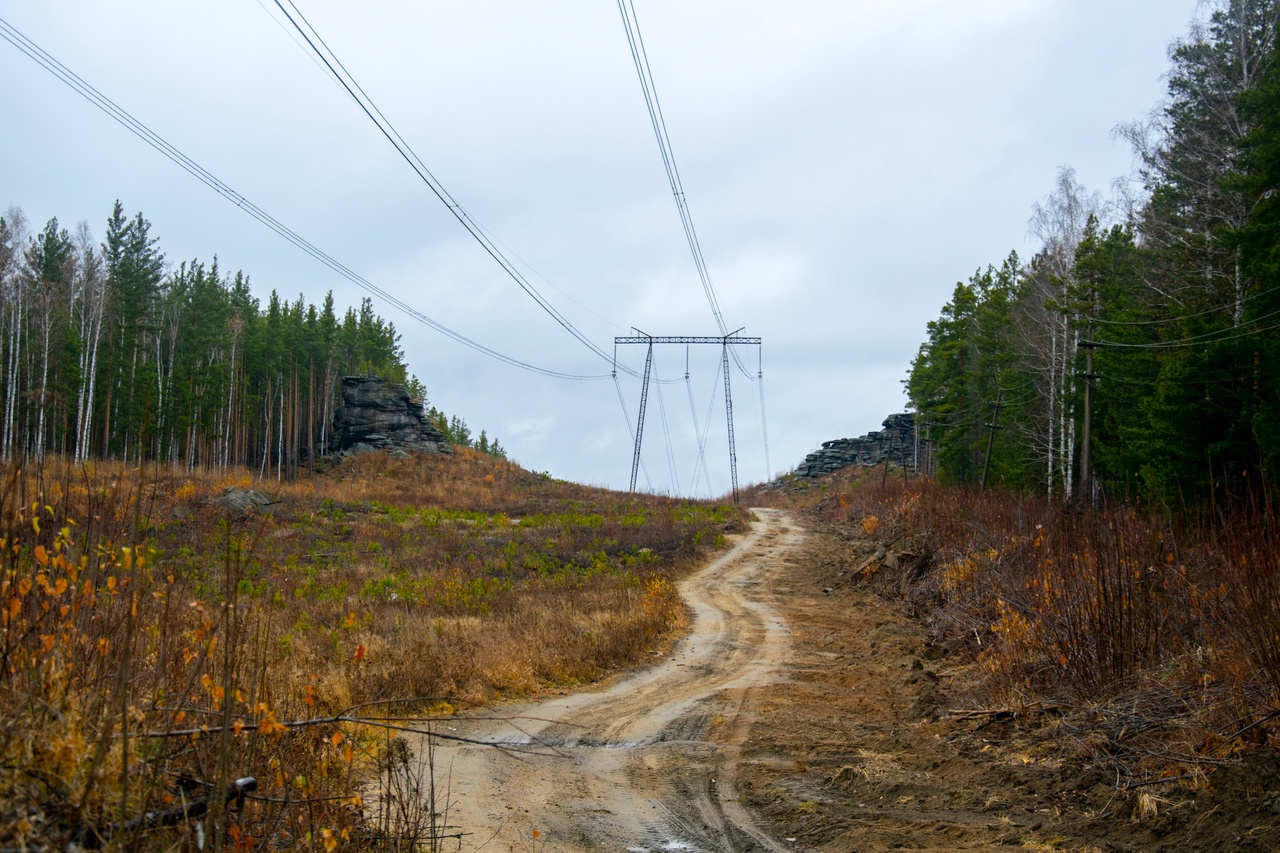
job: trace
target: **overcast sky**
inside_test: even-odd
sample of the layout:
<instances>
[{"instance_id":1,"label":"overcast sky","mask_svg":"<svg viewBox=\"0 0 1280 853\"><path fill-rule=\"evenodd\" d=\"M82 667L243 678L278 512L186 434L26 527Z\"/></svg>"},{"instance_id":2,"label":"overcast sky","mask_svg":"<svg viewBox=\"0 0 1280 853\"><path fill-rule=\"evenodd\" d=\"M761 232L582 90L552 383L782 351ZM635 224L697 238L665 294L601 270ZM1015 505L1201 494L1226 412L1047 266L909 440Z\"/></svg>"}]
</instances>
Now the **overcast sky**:
<instances>
[{"instance_id":1,"label":"overcast sky","mask_svg":"<svg viewBox=\"0 0 1280 853\"><path fill-rule=\"evenodd\" d=\"M758 385L733 369L739 476L745 484L791 468L824 440L863 434L906 405L901 384L912 357L956 282L1018 250L1025 260L1036 247L1026 228L1031 205L1052 191L1058 168L1070 164L1085 187L1106 191L1133 167L1130 151L1112 129L1147 114L1163 97L1169 43L1186 34L1197 0L732 0L634 0L692 217L728 323L762 339L767 466ZM321 35L449 192L506 247L546 298L605 351L632 326L662 336L717 333L671 198L616 4L610 0L469 0L343 3L295 0ZM272 1L0 2L0 16L221 180L355 271L441 323L513 357L569 373L607 374L610 368L540 310L482 250L286 29ZM171 265L193 258L248 272L256 293L356 305L364 293L272 233L166 160L6 43L0 42L5 117L0 129L0 206L21 206L36 229L54 215L68 228L86 220L100 240L114 199L149 218ZM571 382L532 374L480 356L375 300L375 309L399 328L410 369L425 383L431 403L498 437L517 462L565 479L625 488L631 472L632 440L613 381ZM717 495L729 489L723 394L715 385L719 348L702 346L689 353L690 378L650 393L640 487L689 493L697 460L694 422L706 429L710 487ZM685 347L656 350L657 377L683 379ZM620 375L620 386L634 427L641 383ZM630 346L619 357L638 370L644 350ZM742 350L754 380L756 352Z\"/></svg>"}]
</instances>

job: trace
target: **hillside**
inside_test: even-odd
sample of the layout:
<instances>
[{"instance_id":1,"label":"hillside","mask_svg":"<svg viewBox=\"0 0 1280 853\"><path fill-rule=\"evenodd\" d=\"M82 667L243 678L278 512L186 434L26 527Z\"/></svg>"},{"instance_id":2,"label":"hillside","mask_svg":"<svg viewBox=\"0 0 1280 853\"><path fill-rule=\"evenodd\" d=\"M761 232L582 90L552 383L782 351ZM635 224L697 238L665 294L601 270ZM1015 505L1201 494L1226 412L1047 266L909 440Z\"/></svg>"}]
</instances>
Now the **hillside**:
<instances>
[{"instance_id":1,"label":"hillside","mask_svg":"<svg viewBox=\"0 0 1280 853\"><path fill-rule=\"evenodd\" d=\"M341 461L325 474L261 485L244 470L202 474L149 464L134 469L106 462L75 467L49 458L41 467L10 466L0 493L4 531L3 612L0 837L7 848L122 843L159 849L186 837L187 827L157 831L127 822L150 810L177 809L240 776L257 777L253 803L234 821L209 824L238 844L328 842L378 832L354 804L375 795L364 781L395 765L395 730L420 727L425 714L454 714L494 700L583 684L650 657L669 642L685 617L673 582L742 526L744 515L733 507L613 493L557 481L486 454L460 447L452 456L366 454Z\"/></svg>"}]
</instances>

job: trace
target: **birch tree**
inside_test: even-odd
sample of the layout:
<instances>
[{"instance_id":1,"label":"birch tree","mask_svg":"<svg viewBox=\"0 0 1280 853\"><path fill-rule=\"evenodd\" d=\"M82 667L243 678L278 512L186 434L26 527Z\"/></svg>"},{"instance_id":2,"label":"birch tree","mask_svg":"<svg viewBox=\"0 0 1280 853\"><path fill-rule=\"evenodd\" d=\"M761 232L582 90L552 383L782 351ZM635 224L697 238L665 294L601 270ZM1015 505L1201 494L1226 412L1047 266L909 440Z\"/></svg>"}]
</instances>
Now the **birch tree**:
<instances>
[{"instance_id":1,"label":"birch tree","mask_svg":"<svg viewBox=\"0 0 1280 853\"><path fill-rule=\"evenodd\" d=\"M1028 272L1028 287L1024 303L1025 353L1028 363L1036 377L1043 409L1035 440L1044 453L1046 494L1050 497L1071 495L1076 433L1075 411L1076 381L1074 368L1079 342L1079 331L1069 306L1074 280L1075 255L1090 220L1099 216L1104 205L1100 193L1089 194L1076 179L1074 170L1064 166L1059 172L1055 191L1034 206L1028 229L1043 243Z\"/></svg>"}]
</instances>

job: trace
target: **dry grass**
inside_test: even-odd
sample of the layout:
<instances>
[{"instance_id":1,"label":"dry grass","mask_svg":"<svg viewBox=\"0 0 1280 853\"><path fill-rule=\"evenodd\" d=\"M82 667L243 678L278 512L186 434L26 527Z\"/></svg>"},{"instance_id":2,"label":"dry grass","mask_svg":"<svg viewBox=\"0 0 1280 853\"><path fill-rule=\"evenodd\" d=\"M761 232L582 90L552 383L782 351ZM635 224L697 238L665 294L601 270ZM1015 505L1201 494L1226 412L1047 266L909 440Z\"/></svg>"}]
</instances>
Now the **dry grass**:
<instances>
[{"instance_id":1,"label":"dry grass","mask_svg":"<svg viewBox=\"0 0 1280 853\"><path fill-rule=\"evenodd\" d=\"M175 809L248 774L260 780L256 795L236 807L210 797L211 815L200 824L209 844L257 850L268 844L315 850L347 845L388 849L397 842L435 850L448 830L418 813L395 825L430 828L430 837L388 839L361 799L360 783L391 761L390 725L423 726L422 717L558 685L577 684L642 660L685 619L672 581L704 557L722 533L745 523L741 512L725 507L619 494L558 482L482 454L462 450L451 459L363 457L291 483L258 483L250 473L212 474L103 464L10 469L0 491L0 848L65 845L156 848L195 844L195 821L164 829L125 826L146 809ZM273 501L265 511L238 518L219 501L227 487L257 488ZM401 762L406 787L419 783L425 771Z\"/></svg>"},{"instance_id":2,"label":"dry grass","mask_svg":"<svg viewBox=\"0 0 1280 853\"><path fill-rule=\"evenodd\" d=\"M1058 748L1087 752L1117 766L1125 780L1145 783L1160 778L1203 779L1205 770L1237 753L1268 744L1280 728L1280 512L1264 500L1177 521L1125 507L1082 509L1024 496L950 488L919 478L906 483L854 468L817 483L773 489L755 499L803 510L833 527L851 543L846 568L858 567L885 593L906 599L932 627L936 652L973 664L965 668L968 702L981 707L1009 709L1044 720L1044 736Z\"/></svg>"}]
</instances>

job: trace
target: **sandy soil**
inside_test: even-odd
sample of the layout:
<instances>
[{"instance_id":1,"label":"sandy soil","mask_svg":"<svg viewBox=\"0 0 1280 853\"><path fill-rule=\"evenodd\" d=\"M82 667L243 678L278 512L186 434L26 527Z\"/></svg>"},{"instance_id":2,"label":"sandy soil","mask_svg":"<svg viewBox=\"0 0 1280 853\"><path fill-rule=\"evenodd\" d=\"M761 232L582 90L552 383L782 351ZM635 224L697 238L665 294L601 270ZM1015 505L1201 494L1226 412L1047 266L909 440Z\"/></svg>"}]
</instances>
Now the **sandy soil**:
<instances>
[{"instance_id":1,"label":"sandy soil","mask_svg":"<svg viewBox=\"0 0 1280 853\"><path fill-rule=\"evenodd\" d=\"M681 590L693 613L689 635L656 665L595 690L502 711L511 721L457 723L457 733L536 751L519 755L479 746L436 747L436 768L450 771L452 807L447 822L468 832L461 849L531 849L535 847L558 851L613 850L649 851L788 850L794 845L772 839L758 827L736 795L736 770L750 724L743 711L753 692L777 680L790 648L789 628L769 602L765 587L783 573L804 538L781 510L757 510L760 521L717 560L682 583Z\"/></svg>"},{"instance_id":2,"label":"sandy soil","mask_svg":"<svg viewBox=\"0 0 1280 853\"><path fill-rule=\"evenodd\" d=\"M948 714L949 663L928 647L918 622L873 590L843 582L849 544L828 534L808 533L783 510L758 509L759 522L726 553L681 585L693 615L690 634L654 666L583 692L502 710L505 719L448 722L443 731L507 746L439 746L435 754L437 775L450 774L450 825L465 831L460 850L633 851L938 851L1028 849L1057 851L1275 849L1280 839L1280 776L1273 757L1239 765L1209 788L1121 794L1102 769L1037 745L1000 716Z\"/></svg>"}]
</instances>

